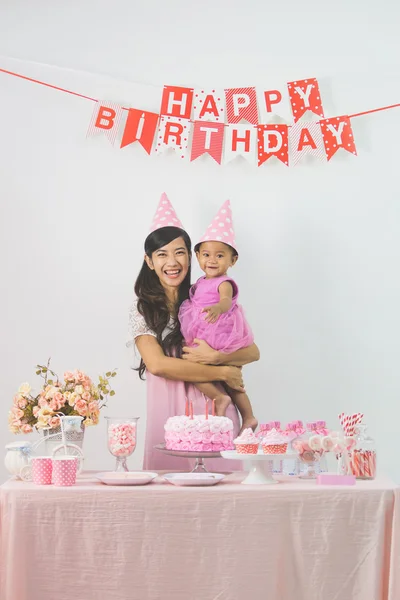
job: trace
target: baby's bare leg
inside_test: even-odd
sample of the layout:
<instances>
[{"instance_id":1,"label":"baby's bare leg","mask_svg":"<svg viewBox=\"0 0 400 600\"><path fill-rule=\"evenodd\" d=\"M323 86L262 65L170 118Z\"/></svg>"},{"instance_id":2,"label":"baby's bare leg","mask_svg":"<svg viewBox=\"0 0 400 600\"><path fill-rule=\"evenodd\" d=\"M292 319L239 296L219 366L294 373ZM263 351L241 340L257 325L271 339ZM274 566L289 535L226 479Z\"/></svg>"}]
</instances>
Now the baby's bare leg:
<instances>
[{"instance_id":1,"label":"baby's bare leg","mask_svg":"<svg viewBox=\"0 0 400 600\"><path fill-rule=\"evenodd\" d=\"M250 400L246 393L237 391L230 388L227 388L233 403L237 406L239 412L242 418L242 425L240 430L240 434L245 428L250 428L254 431L258 425L258 420L255 418Z\"/></svg>"},{"instance_id":2,"label":"baby's bare leg","mask_svg":"<svg viewBox=\"0 0 400 600\"><path fill-rule=\"evenodd\" d=\"M215 411L217 416L225 416L227 408L231 402L231 397L227 394L223 392L214 383L210 382L208 383L203 383L195 384L196 388L211 400L215 400ZM211 414L211 408L210 411Z\"/></svg>"}]
</instances>

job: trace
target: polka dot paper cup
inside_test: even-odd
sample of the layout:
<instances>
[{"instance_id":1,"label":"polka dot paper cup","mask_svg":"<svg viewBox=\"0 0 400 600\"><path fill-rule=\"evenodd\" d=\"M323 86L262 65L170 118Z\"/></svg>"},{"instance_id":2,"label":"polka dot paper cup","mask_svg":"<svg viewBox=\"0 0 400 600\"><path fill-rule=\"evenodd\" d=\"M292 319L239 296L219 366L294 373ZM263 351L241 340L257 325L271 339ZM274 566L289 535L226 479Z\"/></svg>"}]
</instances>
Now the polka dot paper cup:
<instances>
[{"instance_id":1,"label":"polka dot paper cup","mask_svg":"<svg viewBox=\"0 0 400 600\"><path fill-rule=\"evenodd\" d=\"M258 444L254 444L248 443L250 444L238 444L236 445L236 449L237 453L242 454L257 454L259 445Z\"/></svg>"},{"instance_id":2,"label":"polka dot paper cup","mask_svg":"<svg viewBox=\"0 0 400 600\"><path fill-rule=\"evenodd\" d=\"M53 468L52 479L52 483L56 486L70 486L75 485L76 479L78 460L76 457L68 456L61 456L59 457L54 457L52 460Z\"/></svg>"},{"instance_id":3,"label":"polka dot paper cup","mask_svg":"<svg viewBox=\"0 0 400 600\"><path fill-rule=\"evenodd\" d=\"M22 480L27 481L31 481L37 485L48 485L52 483L52 461L51 457L32 457L29 465L23 467L20 472L20 476Z\"/></svg>"}]
</instances>

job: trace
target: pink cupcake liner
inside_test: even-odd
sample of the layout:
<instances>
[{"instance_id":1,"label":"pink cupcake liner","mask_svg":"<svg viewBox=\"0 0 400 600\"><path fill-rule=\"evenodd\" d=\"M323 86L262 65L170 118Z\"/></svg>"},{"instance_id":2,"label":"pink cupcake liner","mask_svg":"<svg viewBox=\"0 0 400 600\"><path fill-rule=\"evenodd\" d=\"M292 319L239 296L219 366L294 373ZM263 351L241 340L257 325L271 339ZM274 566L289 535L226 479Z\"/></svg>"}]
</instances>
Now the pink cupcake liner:
<instances>
[{"instance_id":1,"label":"pink cupcake liner","mask_svg":"<svg viewBox=\"0 0 400 600\"><path fill-rule=\"evenodd\" d=\"M250 444L238 444L236 445L236 449L237 453L244 454L257 454L258 452L258 444L254 444L248 443Z\"/></svg>"},{"instance_id":2,"label":"pink cupcake liner","mask_svg":"<svg viewBox=\"0 0 400 600\"><path fill-rule=\"evenodd\" d=\"M284 443L285 444L278 444L264 445L262 446L264 454L284 454L286 453L288 444Z\"/></svg>"}]
</instances>

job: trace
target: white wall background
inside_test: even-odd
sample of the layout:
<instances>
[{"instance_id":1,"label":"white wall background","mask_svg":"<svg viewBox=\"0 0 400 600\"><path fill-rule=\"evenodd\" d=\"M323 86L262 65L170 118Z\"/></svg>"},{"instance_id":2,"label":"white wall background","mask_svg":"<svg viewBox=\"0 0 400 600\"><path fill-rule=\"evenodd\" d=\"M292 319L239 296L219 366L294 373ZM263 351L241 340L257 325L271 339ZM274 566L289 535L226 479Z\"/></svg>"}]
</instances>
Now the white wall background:
<instances>
[{"instance_id":1,"label":"white wall background","mask_svg":"<svg viewBox=\"0 0 400 600\"><path fill-rule=\"evenodd\" d=\"M232 200L241 256L234 273L241 288L241 301L254 328L263 359L245 370L247 386L260 419L325 418L336 428L338 412L362 410L378 444L381 468L400 482L400 467L396 451L400 420L399 317L400 288L398 271L400 220L398 131L400 124L400 108L353 120L353 125L359 156L338 156L328 164L305 164L293 169L271 164L258 169L239 162L222 168L206 158L189 164L170 154L150 158L136 144L120 152L105 139L85 140L93 106L90 102L0 73L1 347L1 446L14 438L7 430L7 411L18 385L25 380L35 384L34 366L51 356L54 370L81 368L93 376L117 366L116 392L108 414L140 414L141 444L129 465L140 466L145 420L145 386L131 369L125 345L127 313L142 257L142 245L160 193L166 191L193 238L200 234L219 205L228 197ZM400 6L391 0L323 3L318 2L212 1L193 4L182 0L159 1L93 0L64 2L1 0L0 15L0 67L99 98L157 110L163 84L215 86L255 85L265 89L277 82L316 76L321 83L326 113L339 115L400 102L400 40L398 33ZM107 451L104 420L99 426L88 430L85 444L88 468L110 469L114 461Z\"/></svg>"}]
</instances>

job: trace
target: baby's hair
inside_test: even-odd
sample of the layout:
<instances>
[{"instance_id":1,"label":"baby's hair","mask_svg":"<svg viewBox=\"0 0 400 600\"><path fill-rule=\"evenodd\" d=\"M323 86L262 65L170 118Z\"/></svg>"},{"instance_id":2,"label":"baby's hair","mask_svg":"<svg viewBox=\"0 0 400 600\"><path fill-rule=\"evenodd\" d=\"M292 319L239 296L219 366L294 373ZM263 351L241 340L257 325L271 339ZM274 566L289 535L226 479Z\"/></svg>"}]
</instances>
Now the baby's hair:
<instances>
[{"instance_id":1,"label":"baby's hair","mask_svg":"<svg viewBox=\"0 0 400 600\"><path fill-rule=\"evenodd\" d=\"M221 244L222 243L230 250L232 254L232 258L237 257L238 257L238 253L237 250L230 245L226 243L221 240ZM195 253L198 253L200 250L202 243L204 243L205 242L201 242L197 244L196 244L194 248ZM210 240L210 242L214 241L218 241L216 240Z\"/></svg>"}]
</instances>

